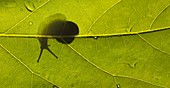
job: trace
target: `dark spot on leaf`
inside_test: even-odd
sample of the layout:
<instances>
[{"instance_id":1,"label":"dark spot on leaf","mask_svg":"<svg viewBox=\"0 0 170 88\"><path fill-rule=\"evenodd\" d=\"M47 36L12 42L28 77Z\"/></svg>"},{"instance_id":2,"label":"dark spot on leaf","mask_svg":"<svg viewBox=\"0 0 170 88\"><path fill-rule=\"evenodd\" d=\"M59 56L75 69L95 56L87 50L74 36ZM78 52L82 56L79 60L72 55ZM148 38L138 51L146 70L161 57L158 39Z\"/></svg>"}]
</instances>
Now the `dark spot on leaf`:
<instances>
[{"instance_id":1,"label":"dark spot on leaf","mask_svg":"<svg viewBox=\"0 0 170 88\"><path fill-rule=\"evenodd\" d=\"M21 11L23 11L22 7L20 10Z\"/></svg>"},{"instance_id":2,"label":"dark spot on leaf","mask_svg":"<svg viewBox=\"0 0 170 88\"><path fill-rule=\"evenodd\" d=\"M47 85L43 84L41 85L44 87Z\"/></svg>"},{"instance_id":3,"label":"dark spot on leaf","mask_svg":"<svg viewBox=\"0 0 170 88\"><path fill-rule=\"evenodd\" d=\"M54 20L48 24L44 24L47 26L45 28L41 29L40 28L37 34L39 35L54 36L53 38L54 38L60 43L64 44L68 44L72 43L75 37L74 36L79 34L79 29L77 25L73 22L64 20L62 19L63 17L64 18L64 15L60 14L56 14L61 17L62 17L62 18L58 18L57 20ZM48 45L49 47L48 42L48 38L46 37L39 37L38 39L40 43L40 48L41 48L39 57L38 58L37 62L39 62L40 59L44 49L48 50L54 57L59 58L49 49ZM56 37L57 36L59 37Z\"/></svg>"},{"instance_id":4,"label":"dark spot on leaf","mask_svg":"<svg viewBox=\"0 0 170 88\"><path fill-rule=\"evenodd\" d=\"M73 76L76 78L78 78L78 75Z\"/></svg>"},{"instance_id":5,"label":"dark spot on leaf","mask_svg":"<svg viewBox=\"0 0 170 88\"><path fill-rule=\"evenodd\" d=\"M71 87L74 87L74 84L71 84Z\"/></svg>"}]
</instances>

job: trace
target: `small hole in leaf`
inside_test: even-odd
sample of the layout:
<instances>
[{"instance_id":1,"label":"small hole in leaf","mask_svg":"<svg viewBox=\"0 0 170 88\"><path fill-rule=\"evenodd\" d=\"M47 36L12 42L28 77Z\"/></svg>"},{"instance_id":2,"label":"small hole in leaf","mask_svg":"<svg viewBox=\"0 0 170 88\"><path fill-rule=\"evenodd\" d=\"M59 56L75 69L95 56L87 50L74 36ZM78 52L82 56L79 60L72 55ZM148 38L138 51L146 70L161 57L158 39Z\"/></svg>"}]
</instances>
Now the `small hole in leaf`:
<instances>
[{"instance_id":1,"label":"small hole in leaf","mask_svg":"<svg viewBox=\"0 0 170 88\"><path fill-rule=\"evenodd\" d=\"M99 37L98 36L94 36L94 38L96 41Z\"/></svg>"},{"instance_id":2,"label":"small hole in leaf","mask_svg":"<svg viewBox=\"0 0 170 88\"><path fill-rule=\"evenodd\" d=\"M30 26L34 25L33 24L33 22L31 21L27 24Z\"/></svg>"},{"instance_id":3,"label":"small hole in leaf","mask_svg":"<svg viewBox=\"0 0 170 88\"><path fill-rule=\"evenodd\" d=\"M117 88L121 88L120 84L117 84Z\"/></svg>"}]
</instances>

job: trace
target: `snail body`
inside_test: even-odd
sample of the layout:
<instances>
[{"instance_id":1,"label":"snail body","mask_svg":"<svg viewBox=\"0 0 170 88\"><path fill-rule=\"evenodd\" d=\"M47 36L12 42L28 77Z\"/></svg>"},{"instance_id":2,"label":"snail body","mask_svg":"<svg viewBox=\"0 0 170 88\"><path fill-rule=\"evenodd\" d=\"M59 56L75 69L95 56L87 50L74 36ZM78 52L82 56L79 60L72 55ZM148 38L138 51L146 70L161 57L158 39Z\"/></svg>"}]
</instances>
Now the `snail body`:
<instances>
[{"instance_id":1,"label":"snail body","mask_svg":"<svg viewBox=\"0 0 170 88\"><path fill-rule=\"evenodd\" d=\"M55 14L53 15L48 17L41 23L39 27L38 32L37 34L40 35L48 36L46 35L50 36L61 36L78 35L79 31L78 26L74 23L70 21L66 21L66 19L64 15L62 14ZM59 58L49 49L48 45L49 47L48 42L48 38L46 37L38 37L38 38L40 45L40 53L37 61L38 63L40 59L44 49L48 50L51 54L57 58ZM62 38L63 37L59 38L55 38L57 41L63 44L70 44L74 39L74 37L64 38L66 37Z\"/></svg>"}]
</instances>

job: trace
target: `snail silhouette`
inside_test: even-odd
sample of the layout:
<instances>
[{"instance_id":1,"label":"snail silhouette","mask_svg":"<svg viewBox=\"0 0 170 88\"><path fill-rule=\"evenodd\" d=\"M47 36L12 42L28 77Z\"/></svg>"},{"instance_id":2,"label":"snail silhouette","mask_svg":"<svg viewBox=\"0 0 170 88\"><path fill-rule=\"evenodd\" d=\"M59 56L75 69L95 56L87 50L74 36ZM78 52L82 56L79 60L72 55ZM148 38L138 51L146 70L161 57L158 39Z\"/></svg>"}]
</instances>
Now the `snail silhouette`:
<instances>
[{"instance_id":1,"label":"snail silhouette","mask_svg":"<svg viewBox=\"0 0 170 88\"><path fill-rule=\"evenodd\" d=\"M72 43L75 37L74 36L79 34L79 29L77 25L73 22L69 21L66 21L66 19L64 15L62 14L57 14L59 13L52 15L48 17L40 24L39 29L37 34L40 35L56 36L61 36L61 37L55 38L58 42L64 44L68 44ZM40 45L40 52L39 56L37 60L38 63L40 59L44 49L48 50L54 57L58 58L57 55L54 54L50 49L48 43L48 38L46 37L40 37L38 38ZM63 36L71 36L69 37L62 37Z\"/></svg>"}]
</instances>

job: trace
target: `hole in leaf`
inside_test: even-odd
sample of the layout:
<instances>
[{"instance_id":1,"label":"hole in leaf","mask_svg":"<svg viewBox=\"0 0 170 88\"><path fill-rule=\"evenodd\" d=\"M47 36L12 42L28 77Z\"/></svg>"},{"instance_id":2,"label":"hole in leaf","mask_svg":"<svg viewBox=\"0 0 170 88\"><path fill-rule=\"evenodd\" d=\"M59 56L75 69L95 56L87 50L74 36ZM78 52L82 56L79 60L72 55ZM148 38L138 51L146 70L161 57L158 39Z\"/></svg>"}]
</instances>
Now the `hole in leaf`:
<instances>
[{"instance_id":1,"label":"hole in leaf","mask_svg":"<svg viewBox=\"0 0 170 88\"><path fill-rule=\"evenodd\" d=\"M94 38L96 41L99 37L98 36L94 36Z\"/></svg>"},{"instance_id":2,"label":"hole in leaf","mask_svg":"<svg viewBox=\"0 0 170 88\"><path fill-rule=\"evenodd\" d=\"M30 26L34 25L33 24L33 22L31 21L27 24Z\"/></svg>"},{"instance_id":3,"label":"hole in leaf","mask_svg":"<svg viewBox=\"0 0 170 88\"><path fill-rule=\"evenodd\" d=\"M117 88L121 88L120 84L117 84Z\"/></svg>"}]
</instances>

